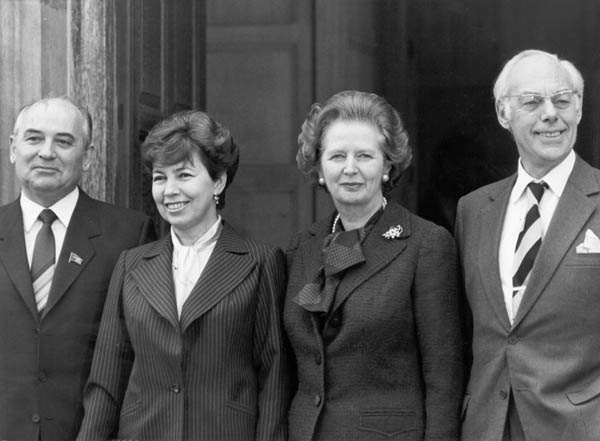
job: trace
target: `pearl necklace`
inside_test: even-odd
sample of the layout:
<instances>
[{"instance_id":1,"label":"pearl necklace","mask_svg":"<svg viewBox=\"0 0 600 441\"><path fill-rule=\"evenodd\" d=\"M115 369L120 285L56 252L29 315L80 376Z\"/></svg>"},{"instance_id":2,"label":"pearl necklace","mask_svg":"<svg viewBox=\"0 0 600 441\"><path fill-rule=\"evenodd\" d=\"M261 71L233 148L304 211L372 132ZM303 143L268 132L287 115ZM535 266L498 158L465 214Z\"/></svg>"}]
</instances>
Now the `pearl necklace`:
<instances>
[{"instance_id":1,"label":"pearl necklace","mask_svg":"<svg viewBox=\"0 0 600 441\"><path fill-rule=\"evenodd\" d=\"M336 226L340 218L340 216L339 211L335 218L332 225L331 233L334 233L336 228ZM382 203L382 210L384 210L386 208L387 204L387 200L384 196L383 198Z\"/></svg>"}]
</instances>

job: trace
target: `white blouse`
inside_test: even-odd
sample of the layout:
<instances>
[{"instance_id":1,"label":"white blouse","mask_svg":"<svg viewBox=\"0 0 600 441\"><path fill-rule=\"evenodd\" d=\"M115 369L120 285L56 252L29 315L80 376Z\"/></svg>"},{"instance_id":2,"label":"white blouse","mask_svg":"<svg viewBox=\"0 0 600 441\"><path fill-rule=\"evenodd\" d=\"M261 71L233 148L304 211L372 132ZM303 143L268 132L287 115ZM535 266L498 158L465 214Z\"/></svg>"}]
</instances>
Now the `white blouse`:
<instances>
[{"instance_id":1,"label":"white blouse","mask_svg":"<svg viewBox=\"0 0 600 441\"><path fill-rule=\"evenodd\" d=\"M171 234L173 245L172 267L178 316L181 317L182 308L203 271L215 247L217 240L220 235L222 228L222 220L220 215L217 220L206 233L197 240L193 245L187 246L182 245L172 228Z\"/></svg>"}]
</instances>

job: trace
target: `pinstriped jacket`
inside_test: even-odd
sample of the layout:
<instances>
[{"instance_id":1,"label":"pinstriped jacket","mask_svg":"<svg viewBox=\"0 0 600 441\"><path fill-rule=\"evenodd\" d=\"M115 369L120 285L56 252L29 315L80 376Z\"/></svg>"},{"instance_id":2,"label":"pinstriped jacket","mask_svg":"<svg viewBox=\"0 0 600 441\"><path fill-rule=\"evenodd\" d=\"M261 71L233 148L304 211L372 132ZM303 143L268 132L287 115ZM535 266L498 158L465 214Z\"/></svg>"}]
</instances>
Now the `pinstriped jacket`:
<instances>
[{"instance_id":1,"label":"pinstriped jacket","mask_svg":"<svg viewBox=\"0 0 600 441\"><path fill-rule=\"evenodd\" d=\"M289 393L287 365L283 342L280 310L285 284L285 260L282 251L241 237L225 223L212 255L178 317L171 269L173 248L170 235L156 242L123 253L115 267L103 316L91 373L84 394L85 415L78 440L105 440L113 437L145 441L198 440L222 441L245 440L285 440L287 428L286 417Z\"/></svg>"}]
</instances>

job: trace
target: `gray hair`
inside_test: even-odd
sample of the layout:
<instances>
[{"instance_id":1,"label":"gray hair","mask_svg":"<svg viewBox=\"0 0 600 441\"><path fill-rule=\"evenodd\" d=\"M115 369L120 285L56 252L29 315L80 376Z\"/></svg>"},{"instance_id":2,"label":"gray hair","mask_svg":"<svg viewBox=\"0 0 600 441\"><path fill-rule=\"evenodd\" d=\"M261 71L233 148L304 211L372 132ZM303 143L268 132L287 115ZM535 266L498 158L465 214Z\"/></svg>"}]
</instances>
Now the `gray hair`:
<instances>
[{"instance_id":1,"label":"gray hair","mask_svg":"<svg viewBox=\"0 0 600 441\"><path fill-rule=\"evenodd\" d=\"M529 49L518 53L507 62L502 69L495 82L493 90L496 106L508 95L508 77L515 66L522 60L531 56L540 55L548 57L558 62L565 70L569 76L573 85L574 90L579 96L581 101L583 99L584 83L583 77L577 68L569 61L561 59L556 55L541 50Z\"/></svg>"},{"instance_id":2,"label":"gray hair","mask_svg":"<svg viewBox=\"0 0 600 441\"><path fill-rule=\"evenodd\" d=\"M23 117L28 110L41 104L47 104L52 101L61 101L66 102L74 106L78 111L83 121L82 128L84 136L84 148L88 148L92 142L93 124L91 115L86 107L82 105L67 95L60 96L50 96L39 99L24 106L18 112L13 128L12 136L17 136L18 129L22 122Z\"/></svg>"}]
</instances>

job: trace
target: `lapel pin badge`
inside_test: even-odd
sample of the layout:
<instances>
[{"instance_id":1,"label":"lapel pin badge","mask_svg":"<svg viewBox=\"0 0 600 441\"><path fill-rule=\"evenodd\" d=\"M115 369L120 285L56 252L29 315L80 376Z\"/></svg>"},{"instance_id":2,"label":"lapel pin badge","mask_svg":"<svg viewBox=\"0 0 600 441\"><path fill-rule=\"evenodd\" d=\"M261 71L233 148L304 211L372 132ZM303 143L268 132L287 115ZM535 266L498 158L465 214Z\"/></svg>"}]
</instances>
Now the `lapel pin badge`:
<instances>
[{"instance_id":1,"label":"lapel pin badge","mask_svg":"<svg viewBox=\"0 0 600 441\"><path fill-rule=\"evenodd\" d=\"M78 265L81 265L83 261L83 260L80 256L73 252L71 252L68 261L70 263L72 262Z\"/></svg>"}]
</instances>

